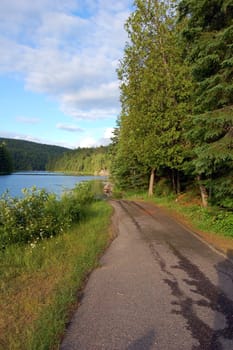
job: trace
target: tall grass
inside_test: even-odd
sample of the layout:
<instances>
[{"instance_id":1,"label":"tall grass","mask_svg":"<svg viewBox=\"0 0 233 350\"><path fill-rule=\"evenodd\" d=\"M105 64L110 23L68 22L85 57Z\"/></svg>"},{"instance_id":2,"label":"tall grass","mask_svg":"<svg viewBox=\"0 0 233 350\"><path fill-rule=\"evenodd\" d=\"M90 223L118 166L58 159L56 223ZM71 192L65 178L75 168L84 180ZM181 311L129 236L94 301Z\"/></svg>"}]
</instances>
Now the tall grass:
<instances>
[{"instance_id":1,"label":"tall grass","mask_svg":"<svg viewBox=\"0 0 233 350\"><path fill-rule=\"evenodd\" d=\"M110 238L109 229L110 217L112 210L108 203L97 201L89 204L78 223L73 223L69 229L38 241L35 245L29 244L15 244L7 245L4 250L0 251L0 298L1 302L0 315L0 349L12 350L17 349L34 350L57 349L58 345L73 306L77 303L77 290L81 287L87 275L98 263L98 258L108 244Z\"/></svg>"}]
</instances>

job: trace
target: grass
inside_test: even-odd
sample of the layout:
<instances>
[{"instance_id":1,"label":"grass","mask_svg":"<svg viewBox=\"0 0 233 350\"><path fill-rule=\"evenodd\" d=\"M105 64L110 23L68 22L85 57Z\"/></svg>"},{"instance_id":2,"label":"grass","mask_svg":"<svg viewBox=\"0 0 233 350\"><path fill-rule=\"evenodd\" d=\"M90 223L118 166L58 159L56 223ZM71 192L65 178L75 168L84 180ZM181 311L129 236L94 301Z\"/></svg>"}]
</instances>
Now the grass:
<instances>
[{"instance_id":1,"label":"grass","mask_svg":"<svg viewBox=\"0 0 233 350\"><path fill-rule=\"evenodd\" d=\"M152 202L158 205L166 208L171 212L179 214L179 216L190 223L194 229L200 230L206 232L212 233L216 235L228 237L233 239L233 212L228 211L220 209L215 207L203 208L200 203L200 202L196 197L192 197L192 194L186 193L177 198L173 195L163 196L158 196L148 197L147 192L129 192L124 195L125 198L132 199L142 199L146 201Z\"/></svg>"},{"instance_id":2,"label":"grass","mask_svg":"<svg viewBox=\"0 0 233 350\"><path fill-rule=\"evenodd\" d=\"M69 231L58 236L39 242L33 247L29 245L23 246L14 245L7 247L5 251L0 253L0 297L1 301L0 316L0 349L18 349L33 350L58 349L61 338L72 309L77 303L77 292L82 286L86 276L98 263L98 258L105 248L110 240L109 226L112 209L106 202L100 201L90 205L86 218L72 227Z\"/></svg>"}]
</instances>

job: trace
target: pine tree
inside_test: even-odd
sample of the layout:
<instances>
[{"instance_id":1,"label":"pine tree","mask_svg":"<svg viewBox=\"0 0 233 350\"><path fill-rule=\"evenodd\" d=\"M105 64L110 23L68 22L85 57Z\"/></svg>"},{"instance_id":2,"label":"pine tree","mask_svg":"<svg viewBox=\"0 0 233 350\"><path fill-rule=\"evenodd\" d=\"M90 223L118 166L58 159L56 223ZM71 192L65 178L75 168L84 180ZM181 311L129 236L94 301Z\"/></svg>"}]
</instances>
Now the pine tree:
<instances>
[{"instance_id":1,"label":"pine tree","mask_svg":"<svg viewBox=\"0 0 233 350\"><path fill-rule=\"evenodd\" d=\"M190 121L191 132L189 134L189 138L194 146L195 158L194 163L195 171L200 181L203 198L203 204L207 206L207 196L211 197L212 202L223 206L232 207L233 203L232 199L233 195L233 183L232 179L233 175L233 5L232 1L226 0L182 0L179 6L180 18L184 22L185 27L182 33L183 40L186 45L185 56L192 69L192 74L195 85L195 93L193 97L193 116Z\"/></svg>"}]
</instances>

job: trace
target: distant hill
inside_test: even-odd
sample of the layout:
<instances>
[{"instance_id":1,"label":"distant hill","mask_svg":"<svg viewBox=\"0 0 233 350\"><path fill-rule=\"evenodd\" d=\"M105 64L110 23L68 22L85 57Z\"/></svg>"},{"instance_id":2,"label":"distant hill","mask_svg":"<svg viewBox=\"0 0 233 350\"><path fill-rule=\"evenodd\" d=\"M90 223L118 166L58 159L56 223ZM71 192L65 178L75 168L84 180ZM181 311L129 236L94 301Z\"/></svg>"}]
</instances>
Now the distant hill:
<instances>
[{"instance_id":1,"label":"distant hill","mask_svg":"<svg viewBox=\"0 0 233 350\"><path fill-rule=\"evenodd\" d=\"M50 145L47 145L28 141L11 139L7 138L0 138L0 145L3 141L7 149L11 156L13 165L13 171L30 170L46 170L48 165L52 160L55 161L59 157L60 157L66 152L71 152L68 148Z\"/></svg>"},{"instance_id":2,"label":"distant hill","mask_svg":"<svg viewBox=\"0 0 233 350\"><path fill-rule=\"evenodd\" d=\"M69 173L97 175L108 175L110 166L110 154L108 146L102 146L94 148L80 148L70 151L55 159L55 158L51 160L48 165L48 170L55 171L61 171Z\"/></svg>"}]
</instances>

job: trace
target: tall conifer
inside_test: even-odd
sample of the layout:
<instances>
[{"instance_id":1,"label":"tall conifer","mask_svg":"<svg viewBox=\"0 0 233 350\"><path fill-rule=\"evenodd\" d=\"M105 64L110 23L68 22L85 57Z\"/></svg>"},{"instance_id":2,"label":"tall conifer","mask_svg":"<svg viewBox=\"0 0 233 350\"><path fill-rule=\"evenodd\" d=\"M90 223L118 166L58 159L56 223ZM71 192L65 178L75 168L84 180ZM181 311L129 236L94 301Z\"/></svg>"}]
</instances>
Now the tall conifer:
<instances>
[{"instance_id":1,"label":"tall conifer","mask_svg":"<svg viewBox=\"0 0 233 350\"><path fill-rule=\"evenodd\" d=\"M182 0L179 6L180 18L185 25L182 35L184 41L186 45L185 56L192 69L192 74L195 85L195 93L193 97L194 108L190 126L191 130L189 137L194 146L195 156L194 164L196 173L200 180L203 197L211 196L214 203L229 207L233 207L233 202L231 198L233 197L233 144L233 2L228 0ZM207 186L208 192L204 190L203 184Z\"/></svg>"}]
</instances>

